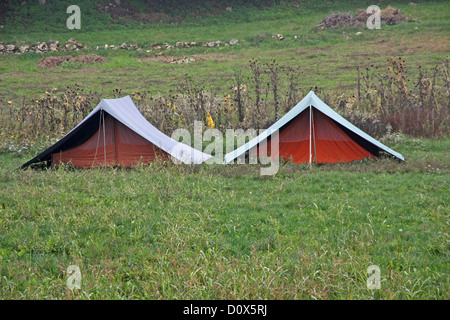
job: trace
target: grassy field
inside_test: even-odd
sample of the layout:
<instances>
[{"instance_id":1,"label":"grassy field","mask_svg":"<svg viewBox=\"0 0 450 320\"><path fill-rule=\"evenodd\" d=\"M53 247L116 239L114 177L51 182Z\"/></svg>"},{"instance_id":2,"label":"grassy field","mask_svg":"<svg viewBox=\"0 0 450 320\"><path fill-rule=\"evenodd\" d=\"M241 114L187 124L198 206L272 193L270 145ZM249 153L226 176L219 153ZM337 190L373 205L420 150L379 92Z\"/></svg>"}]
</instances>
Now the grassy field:
<instances>
[{"instance_id":1,"label":"grassy field","mask_svg":"<svg viewBox=\"0 0 450 320\"><path fill-rule=\"evenodd\" d=\"M260 176L258 165L181 166L157 163L133 169L47 170L14 170L51 143L46 140L30 149L0 150L0 299L443 299L450 299L449 219L450 141L448 137L433 140L394 134L381 141L404 155L406 162L383 159L358 163L308 166L284 163L275 177ZM383 25L381 30L353 29L316 30L314 26L332 11L348 12L374 4L367 1L305 1L298 9L282 5L261 10L246 8L177 24L127 25L106 25L99 15L88 18L84 30L71 32L43 26L39 21L31 21L29 30L8 23L0 32L0 41L25 43L52 39L64 42L73 36L90 48L73 54L96 53L106 57L110 62L91 66L64 66L46 70L35 66L43 55L35 53L0 55L0 108L8 109L7 100L19 105L24 99L32 100L49 91L58 93L70 85L78 84L86 91L93 90L105 98L114 97L113 89L121 88L125 94L135 91L168 94L186 74L194 80L228 93L237 69L249 77L248 61L253 58L294 66L304 71L298 85L305 90L317 86L328 92L355 92L357 68L372 65L385 67L386 58L401 56L406 60L409 73L415 74L419 65L432 67L449 56L449 1L418 2L413 7L408 1L390 2L419 21L393 26ZM144 47L157 42L230 40L239 39L238 45L215 48L176 48L162 53L104 50L104 44L136 43ZM80 290L68 290L68 268L72 265L80 266L82 279ZM367 267L377 265L381 272L381 289L367 289ZM166 64L166 58L196 55L200 61L185 65ZM271 38L278 32L286 37L281 41Z\"/></svg>"},{"instance_id":2,"label":"grassy field","mask_svg":"<svg viewBox=\"0 0 450 320\"><path fill-rule=\"evenodd\" d=\"M311 1L313 2L297 8L285 6L272 9L237 12L187 22L183 24L166 24L131 26L115 26L114 31L103 28L93 31L88 27L69 32L64 26L51 32L39 30L39 25L25 32L20 29L0 29L0 41L11 42L31 42L57 40L63 43L73 37L90 47L84 53L97 53L107 58L110 62L81 68L66 66L48 70L37 69L36 65L40 58L54 54L37 54L32 52L21 55L0 55L0 80L2 87L0 99L19 100L36 97L55 88L62 92L68 85L79 84L85 89L99 92L106 96L111 96L113 89L121 88L124 92L145 91L167 93L179 84L180 80L186 73L195 80L208 84L225 93L229 91L235 71L241 69L249 76L248 62L252 57L264 61L277 60L280 64L298 67L303 71L300 86L305 89L316 86L330 90L348 91L354 89L357 76L356 68L374 64L384 66L387 58L401 56L405 59L411 73L415 72L418 65L435 65L449 56L449 40L450 28L448 23L450 8L448 2L424 2L412 7L407 1L390 3L418 21L394 26L385 25L379 30L370 30L366 28L317 30L315 26L332 11L353 12L372 3L366 2L328 1L323 4ZM104 49L105 44L119 46L124 42L136 43L145 48L154 43L168 43L174 45L178 41L229 41L236 37L240 42L233 46L209 48L199 47L146 52ZM166 64L172 57L195 56L199 61L186 65ZM272 34L283 34L285 39L281 41L272 38ZM63 52L59 55L78 55L82 52L72 53ZM154 55L161 52L162 56ZM357 36L358 31L363 33Z\"/></svg>"},{"instance_id":3,"label":"grassy field","mask_svg":"<svg viewBox=\"0 0 450 320\"><path fill-rule=\"evenodd\" d=\"M449 299L448 195L449 169L448 141L405 139L396 146L408 158L406 164L392 161L307 168L301 165L285 164L273 178L259 176L258 168L250 165L189 167L157 164L131 170L89 170L11 171L27 159L1 153L0 190L0 298L5 299L302 299ZM66 286L68 265L79 265L82 276L82 289L71 291ZM375 264L381 269L381 290L370 290L366 288L367 268Z\"/></svg>"}]
</instances>

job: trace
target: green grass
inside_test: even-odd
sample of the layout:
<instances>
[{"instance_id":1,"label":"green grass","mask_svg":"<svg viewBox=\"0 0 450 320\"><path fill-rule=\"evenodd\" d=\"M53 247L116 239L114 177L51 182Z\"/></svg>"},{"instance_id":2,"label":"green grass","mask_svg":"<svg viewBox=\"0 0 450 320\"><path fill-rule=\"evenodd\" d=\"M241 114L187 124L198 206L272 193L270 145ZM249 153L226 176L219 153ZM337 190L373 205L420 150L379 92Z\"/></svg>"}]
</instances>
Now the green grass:
<instances>
[{"instance_id":1,"label":"green grass","mask_svg":"<svg viewBox=\"0 0 450 320\"><path fill-rule=\"evenodd\" d=\"M27 171L10 171L32 155L0 154L0 299L390 299L449 299L448 196L449 168L448 139L439 141L404 138L397 146L407 159L406 164L394 161L328 166L315 166L311 169L300 165L284 164L277 175L271 178L259 176L257 167L248 165L191 167L159 164L128 170L114 169ZM82 289L73 291L66 288L68 265L79 265L82 276ZM381 290L370 290L366 288L367 267L377 264L381 270Z\"/></svg>"},{"instance_id":2,"label":"green grass","mask_svg":"<svg viewBox=\"0 0 450 320\"><path fill-rule=\"evenodd\" d=\"M106 96L110 96L113 89L120 88L128 90L149 90L154 93L167 93L177 85L180 78L187 73L192 77L225 93L232 83L233 74L236 69L242 69L249 77L248 62L252 57L262 61L277 60L280 64L298 67L303 71L300 86L306 89L317 86L328 90L347 91L355 89L356 68L372 64L384 66L388 57L402 56L406 61L412 74L418 65L435 65L449 56L449 4L445 2L426 2L411 6L405 2L390 3L420 21L394 26L382 25L381 30L369 30L365 28L316 31L315 26L332 11L349 12L364 7L364 3L338 2L327 2L320 4L308 3L301 7L281 6L260 10L250 8L188 21L182 24L165 24L118 26L109 28L101 28L95 25L70 32L64 27L51 32L38 27L31 27L26 33L17 27L0 29L2 40L8 42L31 42L53 40L64 42L73 36L91 49L77 53L59 53L57 55L91 53L99 54L109 59L108 63L76 69L58 68L40 71L36 66L39 59L50 54L29 53L21 55L0 55L0 78L2 85L0 99L6 100L32 98L54 88L62 88L77 83L89 90L97 91ZM219 40L225 43L233 38L239 39L238 45L218 48L197 48L164 50L164 56L159 59L154 59L156 51L146 52L150 44L167 42L173 45L178 41L204 41ZM184 56L195 55L202 57L201 61L187 65L171 65L164 62L166 56ZM104 50L104 44L120 46L123 42L136 43L145 48L140 52ZM286 38L282 42L272 38L271 34L282 33ZM266 40L258 38L259 34L267 34ZM138 58L154 58L141 63ZM363 33L359 36L354 35L358 31Z\"/></svg>"}]
</instances>

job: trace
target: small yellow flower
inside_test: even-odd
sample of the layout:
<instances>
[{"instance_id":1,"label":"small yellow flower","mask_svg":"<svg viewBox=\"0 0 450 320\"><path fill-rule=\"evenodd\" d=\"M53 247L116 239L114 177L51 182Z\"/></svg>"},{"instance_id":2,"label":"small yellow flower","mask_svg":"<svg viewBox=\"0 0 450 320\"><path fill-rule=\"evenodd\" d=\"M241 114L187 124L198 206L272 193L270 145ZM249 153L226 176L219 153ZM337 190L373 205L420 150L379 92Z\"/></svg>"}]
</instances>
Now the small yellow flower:
<instances>
[{"instance_id":1,"label":"small yellow flower","mask_svg":"<svg viewBox=\"0 0 450 320\"><path fill-rule=\"evenodd\" d=\"M14 101L7 101L9 102L7 103L11 105L13 102Z\"/></svg>"},{"instance_id":2,"label":"small yellow flower","mask_svg":"<svg viewBox=\"0 0 450 320\"><path fill-rule=\"evenodd\" d=\"M214 128L215 126L215 124L211 116L210 111L208 111L208 114L206 118L206 121L209 128Z\"/></svg>"}]
</instances>

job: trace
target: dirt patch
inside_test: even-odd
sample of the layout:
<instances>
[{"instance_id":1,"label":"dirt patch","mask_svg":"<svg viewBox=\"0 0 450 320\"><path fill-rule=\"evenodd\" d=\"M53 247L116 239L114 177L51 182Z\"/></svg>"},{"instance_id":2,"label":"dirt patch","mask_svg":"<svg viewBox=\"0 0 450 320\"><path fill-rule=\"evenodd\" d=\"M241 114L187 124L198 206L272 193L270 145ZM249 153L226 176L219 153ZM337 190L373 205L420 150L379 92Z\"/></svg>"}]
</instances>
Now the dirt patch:
<instances>
[{"instance_id":1,"label":"dirt patch","mask_svg":"<svg viewBox=\"0 0 450 320\"><path fill-rule=\"evenodd\" d=\"M199 55L194 55L186 57L177 57L169 55L165 56L166 55L158 55L140 58L137 58L138 61L145 63L150 62L173 63L171 64L178 63L188 63L200 61L229 61L234 59L234 55L230 54L203 54Z\"/></svg>"},{"instance_id":2,"label":"dirt patch","mask_svg":"<svg viewBox=\"0 0 450 320\"><path fill-rule=\"evenodd\" d=\"M380 12L381 20L381 21L386 23L389 25L401 24L400 23L413 21L414 20L409 17L408 17L402 12L398 9L388 6L388 7ZM368 21L367 20L371 14L368 14L365 10L359 9L355 15L355 19L359 21L363 24L364 24Z\"/></svg>"},{"instance_id":3,"label":"dirt patch","mask_svg":"<svg viewBox=\"0 0 450 320\"><path fill-rule=\"evenodd\" d=\"M103 63L108 62L108 60L100 56L95 54L89 55L82 55L74 57L70 56L64 56L54 57L56 56L49 57L45 57L40 59L37 64L37 67L46 69L55 67L60 66L65 62L70 63L80 63L84 64Z\"/></svg>"},{"instance_id":4,"label":"dirt patch","mask_svg":"<svg viewBox=\"0 0 450 320\"><path fill-rule=\"evenodd\" d=\"M351 16L350 13L333 13L323 19L317 26L318 28L322 29L346 27L361 27L366 25L368 18L373 14L369 14L363 9L358 9L354 17ZM381 22L389 25L393 25L402 23L416 21L410 17L406 16L406 14L398 9L389 6L385 9L380 11Z\"/></svg>"}]
</instances>

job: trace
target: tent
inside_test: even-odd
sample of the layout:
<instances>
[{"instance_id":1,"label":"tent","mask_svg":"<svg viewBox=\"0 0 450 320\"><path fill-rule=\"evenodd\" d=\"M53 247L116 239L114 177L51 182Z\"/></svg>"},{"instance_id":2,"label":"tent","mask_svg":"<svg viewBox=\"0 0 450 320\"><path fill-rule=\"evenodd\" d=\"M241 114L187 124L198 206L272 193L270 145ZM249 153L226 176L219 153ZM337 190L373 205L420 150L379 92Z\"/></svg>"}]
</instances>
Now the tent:
<instances>
[{"instance_id":1,"label":"tent","mask_svg":"<svg viewBox=\"0 0 450 320\"><path fill-rule=\"evenodd\" d=\"M103 99L93 111L59 141L23 165L22 169L36 163L44 162L48 165L56 166L62 163L84 168L103 166L123 166L127 167L134 166L140 163L149 163L157 159L168 160L171 156L176 161L188 164L199 164L210 158L211 156L174 140L160 131L148 122L139 111L129 96L116 99Z\"/></svg>"},{"instance_id":2,"label":"tent","mask_svg":"<svg viewBox=\"0 0 450 320\"><path fill-rule=\"evenodd\" d=\"M297 163L329 163L348 162L377 157L381 150L399 159L404 160L402 155L394 151L356 127L333 110L316 96L311 90L297 105L261 134L235 150L225 155L225 163L232 163L236 158L244 156L247 151L254 155L260 155L262 150L271 157L278 156ZM269 141L275 133L279 142L278 149L278 154L271 154Z\"/></svg>"}]
</instances>

